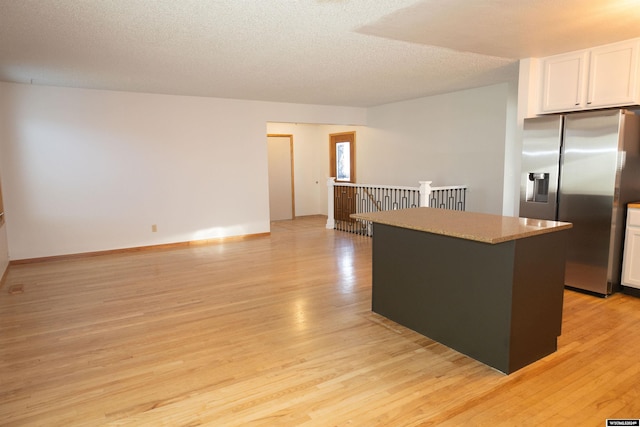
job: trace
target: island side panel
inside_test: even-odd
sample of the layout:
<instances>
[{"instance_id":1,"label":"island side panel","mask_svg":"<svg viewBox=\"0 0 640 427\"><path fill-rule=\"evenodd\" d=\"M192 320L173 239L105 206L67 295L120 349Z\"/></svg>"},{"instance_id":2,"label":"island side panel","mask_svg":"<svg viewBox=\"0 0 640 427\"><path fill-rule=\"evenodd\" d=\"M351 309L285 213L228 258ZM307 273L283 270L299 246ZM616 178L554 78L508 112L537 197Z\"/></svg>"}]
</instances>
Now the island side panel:
<instances>
[{"instance_id":1,"label":"island side panel","mask_svg":"<svg viewBox=\"0 0 640 427\"><path fill-rule=\"evenodd\" d=\"M373 311L503 372L509 372L509 349L513 271L515 251L515 240L495 245L380 224L374 223L372 307Z\"/></svg>"},{"instance_id":2,"label":"island side panel","mask_svg":"<svg viewBox=\"0 0 640 427\"><path fill-rule=\"evenodd\" d=\"M516 241L516 250L514 276L511 343L510 370L512 372L556 351L557 347L557 337L561 334L564 288L566 250L568 230L556 232L527 238Z\"/></svg>"}]
</instances>

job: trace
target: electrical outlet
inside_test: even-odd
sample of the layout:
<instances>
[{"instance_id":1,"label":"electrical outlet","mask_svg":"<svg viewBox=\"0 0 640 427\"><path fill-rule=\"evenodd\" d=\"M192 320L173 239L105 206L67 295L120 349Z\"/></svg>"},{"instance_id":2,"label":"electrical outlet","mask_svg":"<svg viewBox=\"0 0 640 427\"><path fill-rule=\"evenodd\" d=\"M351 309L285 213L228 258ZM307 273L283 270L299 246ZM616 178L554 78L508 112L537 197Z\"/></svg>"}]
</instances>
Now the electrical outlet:
<instances>
[{"instance_id":1,"label":"electrical outlet","mask_svg":"<svg viewBox=\"0 0 640 427\"><path fill-rule=\"evenodd\" d=\"M151 231L153 232L157 232L157 225L155 224L154 223L151 227Z\"/></svg>"}]
</instances>

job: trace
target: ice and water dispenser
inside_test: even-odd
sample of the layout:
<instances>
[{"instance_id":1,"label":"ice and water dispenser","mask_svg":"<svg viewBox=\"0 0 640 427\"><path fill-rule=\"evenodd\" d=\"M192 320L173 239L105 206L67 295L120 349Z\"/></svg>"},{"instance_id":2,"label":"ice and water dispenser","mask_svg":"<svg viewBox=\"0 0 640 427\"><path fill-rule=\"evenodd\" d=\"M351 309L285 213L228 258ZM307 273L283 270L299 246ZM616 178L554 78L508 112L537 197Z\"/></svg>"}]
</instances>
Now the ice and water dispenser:
<instances>
[{"instance_id":1,"label":"ice and water dispenser","mask_svg":"<svg viewBox=\"0 0 640 427\"><path fill-rule=\"evenodd\" d=\"M526 186L526 196L525 200L528 202L534 202L547 203L549 195L549 173L538 173L532 172L528 174L528 178Z\"/></svg>"}]
</instances>

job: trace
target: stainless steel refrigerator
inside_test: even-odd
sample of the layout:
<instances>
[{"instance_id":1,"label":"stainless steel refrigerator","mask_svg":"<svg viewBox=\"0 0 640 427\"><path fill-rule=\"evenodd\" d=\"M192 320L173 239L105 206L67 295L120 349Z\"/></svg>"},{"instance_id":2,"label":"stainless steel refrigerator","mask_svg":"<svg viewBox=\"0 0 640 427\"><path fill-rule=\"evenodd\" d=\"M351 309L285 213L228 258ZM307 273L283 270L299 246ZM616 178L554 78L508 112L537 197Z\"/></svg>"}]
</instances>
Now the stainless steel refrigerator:
<instances>
[{"instance_id":1,"label":"stainless steel refrigerator","mask_svg":"<svg viewBox=\"0 0 640 427\"><path fill-rule=\"evenodd\" d=\"M627 202L640 201L640 117L626 110L608 110L604 111L547 116L525 119L524 125L520 201L520 217L565 221L574 224L569 233L565 279L565 286L605 296L617 291L620 286L621 263Z\"/></svg>"}]
</instances>

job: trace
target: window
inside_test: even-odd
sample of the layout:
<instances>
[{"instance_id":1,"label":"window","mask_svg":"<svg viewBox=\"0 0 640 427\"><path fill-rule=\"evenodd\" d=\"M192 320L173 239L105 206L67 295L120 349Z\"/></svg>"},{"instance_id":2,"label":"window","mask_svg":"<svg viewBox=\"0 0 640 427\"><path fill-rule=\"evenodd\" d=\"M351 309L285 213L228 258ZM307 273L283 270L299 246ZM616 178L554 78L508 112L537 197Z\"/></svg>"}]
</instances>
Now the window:
<instances>
[{"instance_id":1,"label":"window","mask_svg":"<svg viewBox=\"0 0 640 427\"><path fill-rule=\"evenodd\" d=\"M335 177L337 182L355 182L355 132L346 132L348 133L330 134L330 176Z\"/></svg>"}]
</instances>

